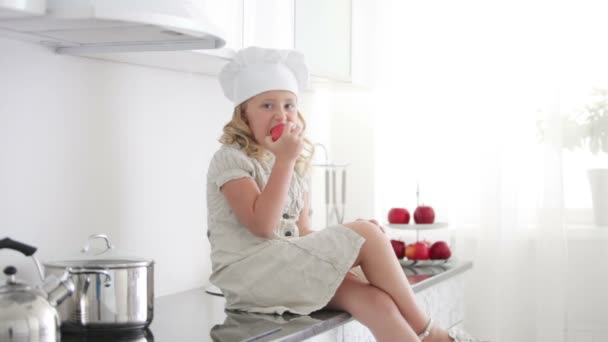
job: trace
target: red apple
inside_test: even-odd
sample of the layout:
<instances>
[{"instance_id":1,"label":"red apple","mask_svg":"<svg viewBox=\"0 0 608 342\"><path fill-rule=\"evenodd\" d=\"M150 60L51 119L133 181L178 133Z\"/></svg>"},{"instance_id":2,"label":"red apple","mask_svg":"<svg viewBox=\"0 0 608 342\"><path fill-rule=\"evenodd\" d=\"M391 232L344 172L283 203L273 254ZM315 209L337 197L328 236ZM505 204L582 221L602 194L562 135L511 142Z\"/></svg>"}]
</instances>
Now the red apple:
<instances>
[{"instance_id":1,"label":"red apple","mask_svg":"<svg viewBox=\"0 0 608 342\"><path fill-rule=\"evenodd\" d=\"M410 214L406 208L391 208L388 214L388 219L389 223L394 224L408 224L410 220Z\"/></svg>"},{"instance_id":2,"label":"red apple","mask_svg":"<svg viewBox=\"0 0 608 342\"><path fill-rule=\"evenodd\" d=\"M418 224L430 224L434 223L435 217L435 213L432 207L421 205L423 206L419 206L415 209L414 216L414 221Z\"/></svg>"},{"instance_id":3,"label":"red apple","mask_svg":"<svg viewBox=\"0 0 608 342\"><path fill-rule=\"evenodd\" d=\"M405 243L402 241L394 240L390 240L392 247L398 259L403 259L405 256Z\"/></svg>"},{"instance_id":4,"label":"red apple","mask_svg":"<svg viewBox=\"0 0 608 342\"><path fill-rule=\"evenodd\" d=\"M272 141L274 142L278 140L282 134L285 126L285 124L281 123L271 128L271 133Z\"/></svg>"},{"instance_id":5,"label":"red apple","mask_svg":"<svg viewBox=\"0 0 608 342\"><path fill-rule=\"evenodd\" d=\"M413 259L415 255L415 248L414 244L408 244L406 247L405 251L405 255L409 260L413 260Z\"/></svg>"},{"instance_id":6,"label":"red apple","mask_svg":"<svg viewBox=\"0 0 608 342\"><path fill-rule=\"evenodd\" d=\"M449 259L451 255L451 253L450 249L448 245L445 241L437 241L431 246L429 251L430 259L436 260L437 259Z\"/></svg>"},{"instance_id":7,"label":"red apple","mask_svg":"<svg viewBox=\"0 0 608 342\"><path fill-rule=\"evenodd\" d=\"M406 253L405 251L406 257L410 260L428 260L429 258L429 249L425 243L421 242L417 242L406 246Z\"/></svg>"}]
</instances>

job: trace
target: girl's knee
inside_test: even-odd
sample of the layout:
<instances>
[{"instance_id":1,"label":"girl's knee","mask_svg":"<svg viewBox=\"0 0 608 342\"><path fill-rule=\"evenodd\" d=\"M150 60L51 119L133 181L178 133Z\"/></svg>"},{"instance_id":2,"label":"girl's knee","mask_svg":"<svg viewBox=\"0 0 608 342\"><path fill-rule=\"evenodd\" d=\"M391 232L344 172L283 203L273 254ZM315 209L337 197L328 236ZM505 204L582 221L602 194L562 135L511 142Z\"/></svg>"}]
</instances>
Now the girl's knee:
<instances>
[{"instance_id":1,"label":"girl's knee","mask_svg":"<svg viewBox=\"0 0 608 342\"><path fill-rule=\"evenodd\" d=\"M371 237L380 236L384 236L384 234L379 227L372 223L367 221L359 220L361 221L356 221L344 224L345 226L353 230L366 239Z\"/></svg>"},{"instance_id":2,"label":"girl's knee","mask_svg":"<svg viewBox=\"0 0 608 342\"><path fill-rule=\"evenodd\" d=\"M387 293L380 289L374 289L370 294L368 300L368 305L373 308L375 312L388 314L393 313L399 313L398 307L392 298Z\"/></svg>"},{"instance_id":3,"label":"girl's knee","mask_svg":"<svg viewBox=\"0 0 608 342\"><path fill-rule=\"evenodd\" d=\"M380 289L371 286L356 299L356 303L351 309L350 313L357 319L368 324L370 319L372 320L380 315L387 319L394 316L398 318L401 314L397 305L389 295Z\"/></svg>"}]
</instances>

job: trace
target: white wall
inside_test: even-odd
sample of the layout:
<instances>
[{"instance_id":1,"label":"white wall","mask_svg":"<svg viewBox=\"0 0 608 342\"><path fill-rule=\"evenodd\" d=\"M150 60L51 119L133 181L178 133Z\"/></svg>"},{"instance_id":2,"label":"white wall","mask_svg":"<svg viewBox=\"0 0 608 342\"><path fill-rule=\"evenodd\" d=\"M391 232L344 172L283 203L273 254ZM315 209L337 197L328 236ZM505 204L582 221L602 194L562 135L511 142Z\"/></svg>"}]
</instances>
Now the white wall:
<instances>
[{"instance_id":1,"label":"white wall","mask_svg":"<svg viewBox=\"0 0 608 342\"><path fill-rule=\"evenodd\" d=\"M372 117L373 111L369 104L369 93L364 90L345 90L335 94L331 125L331 148L336 163L348 163L347 173L346 193L347 203L345 215L345 222L361 219L376 219L381 223L385 223L386 217L381 213L375 212L374 203L375 184L374 179L375 162L374 149L374 130Z\"/></svg>"},{"instance_id":2,"label":"white wall","mask_svg":"<svg viewBox=\"0 0 608 342\"><path fill-rule=\"evenodd\" d=\"M59 55L37 45L0 38L0 238L6 236L38 247L37 256L45 261L76 253L89 234L106 232L117 247L135 255L154 259L156 294L161 295L204 285L210 272L209 248L205 233L206 226L205 185L206 169L212 153L217 149L222 126L229 120L231 105L223 96L215 78ZM11 262L21 265L19 273L33 280L32 264L12 251L0 250L0 263L2 268Z\"/></svg>"},{"instance_id":3,"label":"white wall","mask_svg":"<svg viewBox=\"0 0 608 342\"><path fill-rule=\"evenodd\" d=\"M322 143L328 150L328 163L342 165L346 164L346 205L343 210L341 205L342 173L342 168L336 168L336 200L340 211L344 210L343 217L345 223L359 218L366 219L375 218L382 222L383 218L377 216L374 210L374 170L372 112L369 106L369 94L367 90L322 84L316 84L314 94L308 96L306 105L302 109L311 130L308 136L315 143ZM334 216L330 216L329 222L326 220L325 175L326 168L318 167L312 167L312 188L311 192L313 216L312 221L313 229L319 230L326 226L327 221L330 225L338 223ZM316 147L315 152L314 164L325 164L325 153L321 147ZM331 192L331 172L330 174L330 194Z\"/></svg>"}]
</instances>

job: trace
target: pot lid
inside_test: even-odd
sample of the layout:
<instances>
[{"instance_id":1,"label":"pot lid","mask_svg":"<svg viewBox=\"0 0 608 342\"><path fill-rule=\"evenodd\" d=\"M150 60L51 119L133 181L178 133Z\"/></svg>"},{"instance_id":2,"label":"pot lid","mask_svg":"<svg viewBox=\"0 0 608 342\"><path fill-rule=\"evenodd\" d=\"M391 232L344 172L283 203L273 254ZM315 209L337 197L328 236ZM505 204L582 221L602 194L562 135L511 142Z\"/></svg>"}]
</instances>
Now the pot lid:
<instances>
[{"instance_id":1,"label":"pot lid","mask_svg":"<svg viewBox=\"0 0 608 342\"><path fill-rule=\"evenodd\" d=\"M96 234L90 236L78 255L57 261L45 262L44 265L48 267L74 268L107 269L127 268L136 267L146 267L152 265L155 261L122 253L112 245L107 235L101 234ZM92 247L92 242L97 239L104 240L102 247ZM96 246L102 244L98 242Z\"/></svg>"},{"instance_id":2,"label":"pot lid","mask_svg":"<svg viewBox=\"0 0 608 342\"><path fill-rule=\"evenodd\" d=\"M6 281L4 285L0 285L0 294L7 293L14 293L19 292L30 291L33 289L29 285L16 279L15 274L16 276L17 270L14 266L7 266L3 271L6 277Z\"/></svg>"},{"instance_id":3,"label":"pot lid","mask_svg":"<svg viewBox=\"0 0 608 342\"><path fill-rule=\"evenodd\" d=\"M17 282L19 283L7 283L4 285L0 285L0 294L8 293L27 292L32 291L32 290L31 286L21 282Z\"/></svg>"}]
</instances>

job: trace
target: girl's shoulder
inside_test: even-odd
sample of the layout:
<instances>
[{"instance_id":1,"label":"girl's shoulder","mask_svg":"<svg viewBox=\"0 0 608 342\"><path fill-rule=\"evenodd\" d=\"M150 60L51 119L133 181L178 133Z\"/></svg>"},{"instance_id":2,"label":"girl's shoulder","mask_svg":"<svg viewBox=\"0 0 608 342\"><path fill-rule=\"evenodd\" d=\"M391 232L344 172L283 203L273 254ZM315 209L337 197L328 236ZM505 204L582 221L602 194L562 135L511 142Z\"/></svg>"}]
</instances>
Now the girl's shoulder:
<instances>
[{"instance_id":1,"label":"girl's shoulder","mask_svg":"<svg viewBox=\"0 0 608 342\"><path fill-rule=\"evenodd\" d=\"M236 144L222 144L219 149L215 152L215 156L230 155L241 155L247 157L246 153L239 145L235 143Z\"/></svg>"},{"instance_id":2,"label":"girl's shoulder","mask_svg":"<svg viewBox=\"0 0 608 342\"><path fill-rule=\"evenodd\" d=\"M214 154L211 160L211 165L222 165L226 164L246 166L254 163L253 158L250 158L245 151L235 144L236 145L222 145Z\"/></svg>"},{"instance_id":3,"label":"girl's shoulder","mask_svg":"<svg viewBox=\"0 0 608 342\"><path fill-rule=\"evenodd\" d=\"M265 151L259 152L257 155L253 156L248 153L246 149L242 148L237 142L233 144L223 144L215 154L213 159L224 160L240 160L249 164L255 165L263 169L271 168L274 162L274 157L271 152Z\"/></svg>"},{"instance_id":4,"label":"girl's shoulder","mask_svg":"<svg viewBox=\"0 0 608 342\"><path fill-rule=\"evenodd\" d=\"M214 154L210 162L207 173L208 182L217 184L218 189L226 182L233 179L256 176L256 167L254 163L246 153L237 147L226 145L222 145Z\"/></svg>"}]
</instances>

